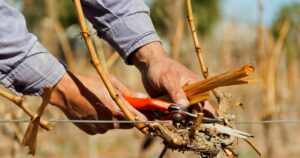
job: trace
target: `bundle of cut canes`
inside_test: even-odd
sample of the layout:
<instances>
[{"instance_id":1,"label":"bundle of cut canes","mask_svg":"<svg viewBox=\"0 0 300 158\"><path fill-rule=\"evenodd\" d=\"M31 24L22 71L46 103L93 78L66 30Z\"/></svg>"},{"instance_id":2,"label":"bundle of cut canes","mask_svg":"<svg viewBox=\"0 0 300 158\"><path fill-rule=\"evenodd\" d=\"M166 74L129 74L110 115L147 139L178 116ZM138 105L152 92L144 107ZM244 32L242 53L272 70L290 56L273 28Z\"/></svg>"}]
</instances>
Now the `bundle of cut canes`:
<instances>
[{"instance_id":1,"label":"bundle of cut canes","mask_svg":"<svg viewBox=\"0 0 300 158\"><path fill-rule=\"evenodd\" d=\"M193 104L201 102L208 100L210 96L208 92L218 87L221 87L234 85L238 85L251 83L259 81L258 79L254 78L245 78L254 73L255 68L252 64L248 64L243 66L229 71L206 79L195 83L184 86L183 89L185 92L189 100L190 104ZM167 101L171 100L169 96L162 96L164 97L160 97L160 99Z\"/></svg>"}]
</instances>

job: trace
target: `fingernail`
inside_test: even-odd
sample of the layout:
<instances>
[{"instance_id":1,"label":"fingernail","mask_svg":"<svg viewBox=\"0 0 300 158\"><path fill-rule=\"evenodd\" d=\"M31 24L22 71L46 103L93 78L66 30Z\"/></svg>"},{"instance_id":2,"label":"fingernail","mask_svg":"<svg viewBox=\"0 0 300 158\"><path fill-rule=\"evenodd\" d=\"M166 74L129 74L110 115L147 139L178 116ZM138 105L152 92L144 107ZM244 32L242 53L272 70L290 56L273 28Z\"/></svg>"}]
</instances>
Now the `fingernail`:
<instances>
[{"instance_id":1,"label":"fingernail","mask_svg":"<svg viewBox=\"0 0 300 158\"><path fill-rule=\"evenodd\" d=\"M184 106L184 107L189 105L189 101L186 99L181 99L176 102L176 103L182 106Z\"/></svg>"}]
</instances>

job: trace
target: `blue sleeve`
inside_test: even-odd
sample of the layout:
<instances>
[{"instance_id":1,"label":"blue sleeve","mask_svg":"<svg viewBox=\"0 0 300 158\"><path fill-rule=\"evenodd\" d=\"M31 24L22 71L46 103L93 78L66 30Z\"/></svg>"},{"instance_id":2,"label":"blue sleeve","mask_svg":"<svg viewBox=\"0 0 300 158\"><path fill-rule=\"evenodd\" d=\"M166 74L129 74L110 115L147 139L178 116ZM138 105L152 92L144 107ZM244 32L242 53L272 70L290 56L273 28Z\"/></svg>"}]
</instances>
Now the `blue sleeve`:
<instances>
[{"instance_id":1,"label":"blue sleeve","mask_svg":"<svg viewBox=\"0 0 300 158\"><path fill-rule=\"evenodd\" d=\"M43 87L48 84L53 86L59 81L66 71L64 65L62 64L54 57L38 42L36 37L32 34L27 31L25 19L22 14L17 10L13 8L8 5L2 0L0 0L0 70L0 83L15 93L19 95L26 94L35 95L39 95L43 93Z\"/></svg>"},{"instance_id":2,"label":"blue sleeve","mask_svg":"<svg viewBox=\"0 0 300 158\"><path fill-rule=\"evenodd\" d=\"M128 58L130 54L140 47L148 43L155 41L160 41L149 15L149 9L146 5L143 0L81 0L83 8L85 15L92 24L97 31L98 32L98 36L102 38L112 45L120 54L124 60L128 63Z\"/></svg>"},{"instance_id":3,"label":"blue sleeve","mask_svg":"<svg viewBox=\"0 0 300 158\"><path fill-rule=\"evenodd\" d=\"M0 0L0 83L3 84L12 91L18 94L31 94L38 95L42 94L43 87L47 84L54 85L59 81L66 71L65 67L56 59L38 42L36 37L27 31L25 19L22 14L8 5L2 0ZM143 0L81 0L83 5L85 15L92 23L98 32L98 35L110 43L121 55L127 63L128 56L138 48L148 43L155 41L160 41L149 16L149 9L145 4Z\"/></svg>"}]
</instances>

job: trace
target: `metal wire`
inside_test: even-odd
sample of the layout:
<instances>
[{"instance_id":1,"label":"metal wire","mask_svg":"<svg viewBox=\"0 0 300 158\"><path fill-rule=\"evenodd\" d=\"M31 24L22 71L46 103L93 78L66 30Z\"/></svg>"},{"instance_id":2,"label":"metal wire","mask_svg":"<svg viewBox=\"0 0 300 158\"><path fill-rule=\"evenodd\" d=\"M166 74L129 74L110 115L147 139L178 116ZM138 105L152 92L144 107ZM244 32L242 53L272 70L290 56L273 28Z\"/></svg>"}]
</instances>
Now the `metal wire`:
<instances>
[{"instance_id":1,"label":"metal wire","mask_svg":"<svg viewBox=\"0 0 300 158\"><path fill-rule=\"evenodd\" d=\"M134 121L126 120L44 120L50 123L102 123L100 124L107 123L126 123L124 124L133 123L170 123L173 121L168 120L164 120L146 121L142 121L138 120ZM27 123L32 121L29 119L0 119L0 123Z\"/></svg>"},{"instance_id":2,"label":"metal wire","mask_svg":"<svg viewBox=\"0 0 300 158\"><path fill-rule=\"evenodd\" d=\"M296 124L300 123L300 120L266 120L264 121L236 121L233 123L238 124Z\"/></svg>"},{"instance_id":3,"label":"metal wire","mask_svg":"<svg viewBox=\"0 0 300 158\"><path fill-rule=\"evenodd\" d=\"M147 121L143 121L135 120L137 121L123 120L44 120L50 123L101 123L99 124L108 123L131 123L170 123L173 121L169 120L163 120ZM238 125L247 124L299 124L300 122L300 120L267 120L263 121L234 121L234 123ZM0 123L27 123L31 121L30 119L0 119Z\"/></svg>"}]
</instances>

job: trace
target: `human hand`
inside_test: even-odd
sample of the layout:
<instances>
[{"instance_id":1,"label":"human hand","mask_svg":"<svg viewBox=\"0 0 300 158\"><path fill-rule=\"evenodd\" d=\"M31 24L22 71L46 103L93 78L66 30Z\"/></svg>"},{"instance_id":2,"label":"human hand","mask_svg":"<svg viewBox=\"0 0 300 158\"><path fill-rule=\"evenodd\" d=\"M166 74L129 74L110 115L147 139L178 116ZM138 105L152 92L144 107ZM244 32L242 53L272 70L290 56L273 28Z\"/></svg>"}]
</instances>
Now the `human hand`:
<instances>
[{"instance_id":1,"label":"human hand","mask_svg":"<svg viewBox=\"0 0 300 158\"><path fill-rule=\"evenodd\" d=\"M153 42L144 46L139 49L131 56L130 60L140 71L142 75L143 83L146 90L151 97L157 97L167 93L170 95L174 102L185 107L189 106L189 102L182 88L183 86L199 81L199 79L194 73L178 62L168 57L164 52L162 45L158 42ZM214 114L211 105L207 104L203 108Z\"/></svg>"},{"instance_id":2,"label":"human hand","mask_svg":"<svg viewBox=\"0 0 300 158\"><path fill-rule=\"evenodd\" d=\"M80 120L116 120L114 121L123 120L127 120L126 116L122 112L111 98L107 90L101 80L98 76L93 76L75 75L68 71L63 77L56 86L55 86L51 96L50 103L60 108L65 114L69 119ZM119 128L124 129L132 128L134 124L107 123L75 123L75 125L84 131L89 134L105 133L107 131L111 129L115 129ZM134 97L145 97L141 94L133 91L129 89L113 77L109 77L114 87L122 94ZM146 118L132 107L127 107L135 114L139 116L139 118Z\"/></svg>"}]
</instances>

